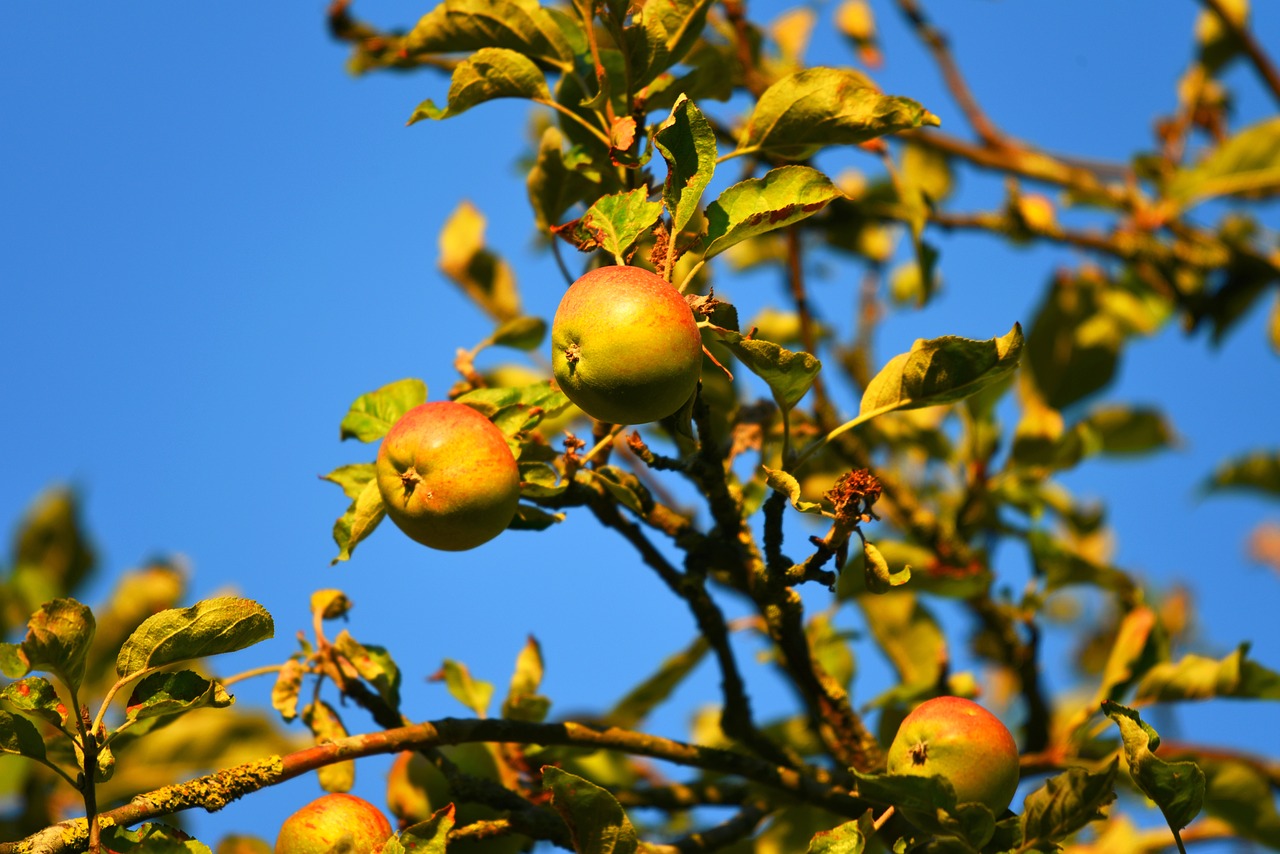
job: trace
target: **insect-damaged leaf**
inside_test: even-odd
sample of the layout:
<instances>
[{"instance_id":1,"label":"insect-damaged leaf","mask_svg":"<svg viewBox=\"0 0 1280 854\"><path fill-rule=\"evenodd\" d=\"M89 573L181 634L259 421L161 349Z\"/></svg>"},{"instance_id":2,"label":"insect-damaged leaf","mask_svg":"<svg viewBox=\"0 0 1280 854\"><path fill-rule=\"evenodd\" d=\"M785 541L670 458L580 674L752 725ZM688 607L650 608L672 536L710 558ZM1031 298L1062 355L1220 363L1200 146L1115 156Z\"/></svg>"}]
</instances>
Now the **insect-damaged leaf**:
<instances>
[{"instance_id":1,"label":"insect-damaged leaf","mask_svg":"<svg viewBox=\"0 0 1280 854\"><path fill-rule=\"evenodd\" d=\"M1165 762L1153 753L1161 741L1156 731L1143 721L1135 710L1110 701L1103 701L1101 710L1119 727L1129 768L1129 773L1137 787L1157 804L1172 829L1180 830L1192 821L1200 811L1205 795L1205 774L1192 762Z\"/></svg>"},{"instance_id":2,"label":"insect-damaged leaf","mask_svg":"<svg viewBox=\"0 0 1280 854\"><path fill-rule=\"evenodd\" d=\"M624 263L624 255L636 240L656 223L662 212L662 203L648 201L646 189L642 187L629 191L600 197L580 218L552 228L552 232L585 253L601 249L612 255L619 265Z\"/></svg>"},{"instance_id":3,"label":"insect-damaged leaf","mask_svg":"<svg viewBox=\"0 0 1280 854\"><path fill-rule=\"evenodd\" d=\"M821 362L814 355L801 351L790 351L773 342L746 338L737 332L717 326L707 326L709 330L719 337L722 343L750 370L768 384L775 401L781 409L789 412L807 393L821 369Z\"/></svg>"},{"instance_id":4,"label":"insect-damaged leaf","mask_svg":"<svg viewBox=\"0 0 1280 854\"><path fill-rule=\"evenodd\" d=\"M427 401L427 388L421 379L407 378L390 383L374 391L361 395L351 405L340 426L340 440L355 438L363 442L372 442L381 439L408 410ZM347 483L332 476L328 477L347 490Z\"/></svg>"},{"instance_id":5,"label":"insect-damaged leaf","mask_svg":"<svg viewBox=\"0 0 1280 854\"><path fill-rule=\"evenodd\" d=\"M858 144L883 135L909 128L940 124L939 119L914 100L881 94L863 75L849 69L820 67L803 70L777 81L762 94L739 140L738 151L761 152L794 160L806 159L825 146Z\"/></svg>"},{"instance_id":6,"label":"insect-damaged leaf","mask_svg":"<svg viewBox=\"0 0 1280 854\"><path fill-rule=\"evenodd\" d=\"M1017 367L1023 345L1023 337L1020 326L1016 324L1005 336L982 341L950 336L916 341L909 352L894 357L868 384L861 402L859 418L864 419L891 411L919 408L958 401L975 393L1001 379Z\"/></svg>"},{"instance_id":7,"label":"insect-damaged leaf","mask_svg":"<svg viewBox=\"0 0 1280 854\"><path fill-rule=\"evenodd\" d=\"M424 119L440 120L458 115L479 104L501 98L522 98L547 103L552 99L544 75L532 61L520 53L504 48L486 48L478 51L454 68L448 93L446 108L440 109L429 99L422 102L414 111L407 123L411 125Z\"/></svg>"},{"instance_id":8,"label":"insect-damaged leaf","mask_svg":"<svg viewBox=\"0 0 1280 854\"><path fill-rule=\"evenodd\" d=\"M744 240L803 220L820 210L833 200L844 195L822 172L807 166L790 165L774 169L759 178L752 178L729 187L706 210L707 228L705 257L710 258Z\"/></svg>"},{"instance_id":9,"label":"insect-damaged leaf","mask_svg":"<svg viewBox=\"0 0 1280 854\"><path fill-rule=\"evenodd\" d=\"M204 600L186 609L167 609L148 618L126 640L117 657L117 674L123 678L150 668L239 650L274 636L274 625L271 616L261 605L249 599L234 597L219 597Z\"/></svg>"},{"instance_id":10,"label":"insect-damaged leaf","mask_svg":"<svg viewBox=\"0 0 1280 854\"><path fill-rule=\"evenodd\" d=\"M46 602L29 618L27 635L20 644L0 644L0 667L7 676L18 679L31 671L44 671L53 673L74 691L78 691L85 674L86 657L95 634L96 623L90 608L73 599L61 598Z\"/></svg>"},{"instance_id":11,"label":"insect-damaged leaf","mask_svg":"<svg viewBox=\"0 0 1280 854\"><path fill-rule=\"evenodd\" d=\"M664 183L663 198L672 221L672 233L677 234L684 229L698 209L698 204L703 192L713 176L717 151L714 132L710 124L695 104L682 96L654 135L654 143L667 163L668 173Z\"/></svg>"}]
</instances>

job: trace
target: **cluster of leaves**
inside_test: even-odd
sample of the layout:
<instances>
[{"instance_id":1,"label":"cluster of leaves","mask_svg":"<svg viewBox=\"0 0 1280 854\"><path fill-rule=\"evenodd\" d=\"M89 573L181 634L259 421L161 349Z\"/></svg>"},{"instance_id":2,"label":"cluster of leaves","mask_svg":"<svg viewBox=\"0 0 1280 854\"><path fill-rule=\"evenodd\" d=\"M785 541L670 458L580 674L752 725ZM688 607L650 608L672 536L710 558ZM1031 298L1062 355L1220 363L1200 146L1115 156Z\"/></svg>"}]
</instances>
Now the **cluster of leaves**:
<instances>
[{"instance_id":1,"label":"cluster of leaves","mask_svg":"<svg viewBox=\"0 0 1280 854\"><path fill-rule=\"evenodd\" d=\"M938 61L977 141L949 135L920 103L881 92L868 74L840 65L806 67L801 56L814 11L799 10L764 28L736 2L445 0L404 33L384 32L353 17L346 1L331 6L331 31L353 46L353 71L428 69L449 74L445 105L424 100L409 121L442 121L498 98L525 99L539 111L527 185L534 224L563 267L565 244L593 263L646 265L684 292L700 318L708 354L699 395L669 420L628 433L589 421L535 368L478 371L476 357L489 346L532 352L544 344L547 322L524 311L512 268L484 243L484 216L463 204L441 233L440 269L494 321L493 333L454 361L460 378L447 396L481 411L505 434L521 468L521 504L512 528L537 531L579 512L620 536L687 607L697 630L690 644L594 721L553 719L536 640L522 650L499 714L490 718L494 687L447 660L437 675L473 717L416 723L400 708L400 673L389 650L323 629L351 606L338 590L313 595L314 633L278 670L273 705L285 720L302 719L314 739L245 791L315 770L330 791L350 789L358 756L397 752L387 803L405 828L390 850L518 851L540 842L586 854L683 851L767 852L1149 850L1166 846L1111 815L1113 801L1156 804L1180 846L1182 833L1239 837L1280 849L1279 776L1265 759L1196 744L1164 745L1140 712L1164 704L1224 698L1280 700L1280 674L1249 659L1247 644L1221 659L1192 652L1186 597L1151 589L1111 559L1105 508L1077 500L1060 477L1091 456L1141 456L1169 446L1175 430L1157 408L1097 403L1131 342L1177 320L1221 338L1280 280L1275 239L1254 220L1248 202L1280 192L1276 119L1228 133L1221 68L1246 56L1264 70L1239 1L1207 10L1175 114L1160 124L1159 148L1124 164L1083 165L1007 137L974 104L940 35L914 0L895 2ZM217 601L140 619L113 635L116 676L96 684L88 611L65 597L89 560L83 545L59 551L56 570L41 573L20 544L0 617L9 631L34 611L25 641L2 648L4 751L43 762L87 794L108 786L98 760L115 735L141 732L227 697L216 681L168 665L237 647L205 645L197 628ZM941 259L928 234L939 227L1078 247L1091 259L1053 274L1031 322L983 342L950 336L924 340L874 371L873 338L884 295L905 310L934 298ZM938 694L976 695L1016 712L1029 796L1005 816L957 800L946 780L885 775L882 749L911 705ZM642 732L649 714L710 656L723 696L683 743ZM1041 636L1078 594L1099 605L1082 625L1077 691L1052 697L1044 687ZM797 700L792 714L760 721L730 637L735 631L759 634ZM357 462L327 474L351 502L333 530L344 561L384 516L371 463ZM358 396L341 423L341 437L376 443L428 390L409 378ZM857 329L824 324L804 278L815 257L865 272ZM792 303L744 328L730 302L726 260L735 268L777 266ZM852 608L898 678L855 709L852 640L832 624L838 608ZM1280 494L1280 452L1269 450L1225 463L1205 487ZM951 188L960 170L996 171L1008 192L997 211L955 211ZM881 56L869 2L843 0L834 20L864 63ZM955 643L937 613L963 613L980 675L952 670ZM1019 595L997 586L996 551L1024 555L1032 578ZM818 168L833 149L851 147L867 156L870 174L832 178ZM350 735L330 691L370 712L380 731ZM785 554L784 523L791 514L830 527ZM1057 203L1105 221L1102 231L1062 226L1044 187L1060 192ZM135 697L114 730L103 728L112 696L131 683ZM743 178L705 201L718 166L734 158ZM96 718L67 710L94 683L105 699ZM813 582L832 591L827 610L810 611L798 589ZM752 619L729 622L721 605L726 595L751 603ZM853 419L837 415L837 383L861 401ZM103 815L138 820L198 803L172 805ZM698 495L698 508L676 506L663 480ZM677 780L644 762L654 758L692 769ZM148 624L186 639L168 648ZM731 817L707 826L704 815L727 808ZM1223 208L1212 227L1195 217Z\"/></svg>"}]
</instances>

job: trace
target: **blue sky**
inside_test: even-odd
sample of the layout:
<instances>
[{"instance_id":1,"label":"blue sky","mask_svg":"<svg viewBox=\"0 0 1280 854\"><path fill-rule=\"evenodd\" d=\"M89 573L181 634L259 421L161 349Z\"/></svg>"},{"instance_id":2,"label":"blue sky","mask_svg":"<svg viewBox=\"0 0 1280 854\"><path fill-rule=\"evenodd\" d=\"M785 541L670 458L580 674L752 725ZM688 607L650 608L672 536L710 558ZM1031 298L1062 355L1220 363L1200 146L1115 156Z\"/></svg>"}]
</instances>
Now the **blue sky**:
<instances>
[{"instance_id":1,"label":"blue sky","mask_svg":"<svg viewBox=\"0 0 1280 854\"><path fill-rule=\"evenodd\" d=\"M437 271L437 232L461 199L472 201L489 219L489 242L513 264L529 311L550 317L564 284L546 255L538 252L517 158L526 143L525 105L498 101L443 123L403 124L426 96L442 101L447 81L429 74L349 77L344 52L323 29L323 3L262 4L248 11L200 3L11 5L0 92L0 285L6 297L0 363L5 415L0 421L0 524L10 527L37 492L56 482L79 487L104 566L90 603L104 595L114 574L158 554L182 554L191 566L193 600L234 587L274 613L278 639L222 663L223 673L285 658L307 620L307 595L319 587L341 587L357 602L349 628L360 639L389 646L406 672L407 707L421 719L462 713L440 686L421 681L449 657L503 688L526 634L537 634L547 659L547 691L561 713L612 700L693 636L691 619L644 567L619 559L619 545L580 517L542 535L512 534L464 555L425 552L385 525L346 564L331 568L330 526L346 505L337 488L316 478L340 464L372 459L373 448L338 442L338 423L354 396L404 376L423 377L437 400L451 384L453 351L483 339L489 324ZM1280 362L1265 346L1263 313L1256 313L1218 350L1173 328L1131 347L1107 399L1164 404L1182 439L1179 449L1137 463L1089 462L1066 480L1073 489L1109 500L1119 563L1164 586L1179 579L1193 590L1207 647L1220 654L1249 639L1259 660L1280 667L1280 633L1273 616L1280 580L1245 561L1244 539L1277 508L1235 497L1196 501L1193 487L1224 457L1278 442ZM988 114L1013 135L1086 156L1120 160L1150 144L1153 115L1173 108L1173 88L1189 57L1194 2L1030 4L955 0L931 3ZM1056 247L1013 249L982 237L937 235L946 290L927 312L894 315L879 340L883 360L920 338L952 333L985 339L1029 319L1051 269L1080 259ZM933 67L894 14L881 15L888 63L874 75L884 89L921 100L953 134L966 132ZM302 779L192 823L208 842L233 829L271 836L282 817L318 791ZM1186 731L1280 755L1280 739L1258 704L1219 703L1187 710ZM693 707L714 700L715 677L706 670L700 684L683 690L657 724L679 737ZM1275 113L1247 67L1228 75L1239 87L1237 125ZM387 27L409 24L430 7L386 0L355 3L355 13ZM716 291L746 306L776 298L776 284L722 273ZM821 26L808 57L813 64L852 61L829 27ZM862 646L858 702L883 690L884 667ZM788 703L762 666L746 663L766 713ZM999 197L1000 183L969 173L960 196L974 207ZM1280 5L1255 3L1256 29L1274 47L1280 34ZM361 787L376 794L384 765L361 766ZM262 703L269 684L245 684L239 702ZM814 280L815 294L838 298L842 282ZM759 5L766 21L784 6Z\"/></svg>"}]
</instances>

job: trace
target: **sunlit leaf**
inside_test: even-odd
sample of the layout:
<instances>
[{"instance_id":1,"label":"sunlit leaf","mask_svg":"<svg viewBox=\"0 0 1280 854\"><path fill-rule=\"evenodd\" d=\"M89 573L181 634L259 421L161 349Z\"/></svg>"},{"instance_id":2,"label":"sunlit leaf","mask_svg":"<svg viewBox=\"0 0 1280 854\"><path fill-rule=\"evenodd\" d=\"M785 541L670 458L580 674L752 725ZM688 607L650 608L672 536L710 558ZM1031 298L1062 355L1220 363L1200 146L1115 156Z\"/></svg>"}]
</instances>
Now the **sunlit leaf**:
<instances>
[{"instance_id":1,"label":"sunlit leaf","mask_svg":"<svg viewBox=\"0 0 1280 854\"><path fill-rule=\"evenodd\" d=\"M806 159L823 147L833 145L855 145L899 130L939 124L939 119L910 98L881 95L864 76L850 69L819 67L797 72L771 85L760 97L738 143L739 151L758 151L794 160Z\"/></svg>"},{"instance_id":2,"label":"sunlit leaf","mask_svg":"<svg viewBox=\"0 0 1280 854\"><path fill-rule=\"evenodd\" d=\"M19 645L3 644L7 651L0 651L0 667L7 676L19 678L32 671L51 672L74 691L78 690L85 676L86 658L95 635L96 623L93 613L88 607L69 597L46 602L28 620L26 637Z\"/></svg>"},{"instance_id":3,"label":"sunlit leaf","mask_svg":"<svg viewBox=\"0 0 1280 854\"><path fill-rule=\"evenodd\" d=\"M801 487L799 482L795 477L780 469L774 469L764 466L763 468L766 474L766 481L770 487L786 496L793 507L799 512L816 515L823 515L823 508L820 502L805 501L801 497Z\"/></svg>"},{"instance_id":4,"label":"sunlit leaf","mask_svg":"<svg viewBox=\"0 0 1280 854\"><path fill-rule=\"evenodd\" d=\"M489 48L507 48L533 58L570 68L575 52L562 23L535 0L446 0L425 15L405 37L401 45L407 53L451 53Z\"/></svg>"},{"instance_id":5,"label":"sunlit leaf","mask_svg":"<svg viewBox=\"0 0 1280 854\"><path fill-rule=\"evenodd\" d=\"M662 209L661 203L648 201L646 188L641 187L633 190L604 196L595 201L582 217L552 228L552 232L585 253L600 249L610 254L618 264L623 264L628 249L658 222Z\"/></svg>"},{"instance_id":6,"label":"sunlit leaf","mask_svg":"<svg viewBox=\"0 0 1280 854\"><path fill-rule=\"evenodd\" d=\"M409 378L396 381L359 397L351 405L340 426L340 440L355 438L363 442L373 442L381 439L402 416L412 408L426 402L427 388L421 380ZM344 467L331 474L329 478L347 490L354 479L361 477L362 473L352 467Z\"/></svg>"},{"instance_id":7,"label":"sunlit leaf","mask_svg":"<svg viewBox=\"0 0 1280 854\"><path fill-rule=\"evenodd\" d=\"M904 566L896 571L891 570L887 561L876 546L868 541L863 541L864 559L864 577L867 590L874 594L885 594L895 587L906 584L911 579L911 570L909 566Z\"/></svg>"},{"instance_id":8,"label":"sunlit leaf","mask_svg":"<svg viewBox=\"0 0 1280 854\"><path fill-rule=\"evenodd\" d=\"M1155 665L1145 674L1136 691L1135 702L1164 702L1186 700L1205 700L1217 697L1224 697L1280 700L1280 673L1248 659L1249 643L1244 643L1224 659L1218 660L1190 653L1176 662L1165 662Z\"/></svg>"},{"instance_id":9,"label":"sunlit leaf","mask_svg":"<svg viewBox=\"0 0 1280 854\"><path fill-rule=\"evenodd\" d=\"M843 197L843 193L821 172L808 166L791 165L775 168L761 177L748 179L729 187L706 208L707 229L704 257L710 258L745 240L798 222L818 212L835 199Z\"/></svg>"},{"instance_id":10,"label":"sunlit leaf","mask_svg":"<svg viewBox=\"0 0 1280 854\"><path fill-rule=\"evenodd\" d=\"M279 712L284 721L291 722L297 715L299 698L303 679L305 672L303 665L296 659L291 658L284 663L273 685L271 700L272 707Z\"/></svg>"},{"instance_id":11,"label":"sunlit leaf","mask_svg":"<svg viewBox=\"0 0 1280 854\"><path fill-rule=\"evenodd\" d=\"M428 819L405 828L393 841L398 843L405 854L445 854L448 835L455 825L456 819L456 806L450 803L435 812ZM382 854L394 854L394 849L386 848Z\"/></svg>"},{"instance_id":12,"label":"sunlit leaf","mask_svg":"<svg viewBox=\"0 0 1280 854\"><path fill-rule=\"evenodd\" d=\"M546 322L540 318L523 316L512 318L502 323L490 337L492 344L527 351L535 350L541 345L547 330Z\"/></svg>"},{"instance_id":13,"label":"sunlit leaf","mask_svg":"<svg viewBox=\"0 0 1280 854\"><path fill-rule=\"evenodd\" d=\"M316 745L345 738L348 732L336 709L323 701L316 700L304 707L300 718L312 733ZM343 760L316 768L319 785L327 792L349 792L354 785L356 768L354 760Z\"/></svg>"},{"instance_id":14,"label":"sunlit leaf","mask_svg":"<svg viewBox=\"0 0 1280 854\"><path fill-rule=\"evenodd\" d=\"M425 119L440 120L456 116L484 102L505 98L520 98L550 103L551 94L542 71L526 56L506 48L483 48L454 68L447 97L446 107L441 109L430 99L423 101L415 110L408 121L410 125Z\"/></svg>"},{"instance_id":15,"label":"sunlit leaf","mask_svg":"<svg viewBox=\"0 0 1280 854\"><path fill-rule=\"evenodd\" d=\"M543 664L540 647L535 638L530 636L518 656L506 699L502 703L502 714L504 718L537 722L544 719L550 706L550 700L537 693L543 676Z\"/></svg>"},{"instance_id":16,"label":"sunlit leaf","mask_svg":"<svg viewBox=\"0 0 1280 854\"><path fill-rule=\"evenodd\" d=\"M474 712L478 717L485 718L494 689L494 684L473 679L467 667L459 662L446 659L443 663L440 671L432 678L443 680L451 695L459 702Z\"/></svg>"},{"instance_id":17,"label":"sunlit leaf","mask_svg":"<svg viewBox=\"0 0 1280 854\"><path fill-rule=\"evenodd\" d=\"M1166 762L1152 753L1160 744L1159 736L1134 710L1106 700L1102 705L1102 710L1120 729L1130 775L1139 789L1157 804L1172 829L1180 830L1192 821L1201 810L1205 794L1205 774L1192 762Z\"/></svg>"},{"instance_id":18,"label":"sunlit leaf","mask_svg":"<svg viewBox=\"0 0 1280 854\"><path fill-rule=\"evenodd\" d=\"M998 338L981 341L952 336L916 341L908 352L894 357L868 384L861 401L859 418L864 419L890 411L912 409L948 403L963 399L1001 380L1017 367L1024 346L1020 325L1016 324L1010 332Z\"/></svg>"},{"instance_id":19,"label":"sunlit leaf","mask_svg":"<svg viewBox=\"0 0 1280 854\"><path fill-rule=\"evenodd\" d=\"M819 832L811 840L806 854L863 854L868 831L863 820L852 820L839 825L829 830Z\"/></svg>"},{"instance_id":20,"label":"sunlit leaf","mask_svg":"<svg viewBox=\"0 0 1280 854\"><path fill-rule=\"evenodd\" d=\"M326 475L322 475L320 479L327 480L340 486L347 497L353 501L358 498L368 483L376 477L376 467L374 463L360 463L340 466Z\"/></svg>"},{"instance_id":21,"label":"sunlit leaf","mask_svg":"<svg viewBox=\"0 0 1280 854\"><path fill-rule=\"evenodd\" d=\"M1270 196L1280 192L1280 117L1273 117L1254 124L1234 134L1193 167L1176 172L1167 187L1167 197L1182 207L1188 207L1212 198L1227 195Z\"/></svg>"},{"instance_id":22,"label":"sunlit leaf","mask_svg":"<svg viewBox=\"0 0 1280 854\"><path fill-rule=\"evenodd\" d=\"M68 720L68 711L51 682L42 677L27 677L4 686L0 693L0 705L12 711L36 717L56 727L63 728Z\"/></svg>"},{"instance_id":23,"label":"sunlit leaf","mask_svg":"<svg viewBox=\"0 0 1280 854\"><path fill-rule=\"evenodd\" d=\"M236 651L273 637L274 623L269 613L259 604L249 599L234 597L219 597L204 600L186 609L168 609L152 616L142 623L127 640L118 654L116 668L119 676L126 677L148 669L183 661Z\"/></svg>"},{"instance_id":24,"label":"sunlit leaf","mask_svg":"<svg viewBox=\"0 0 1280 854\"><path fill-rule=\"evenodd\" d=\"M589 158L579 150L564 151L565 136L556 126L548 126L543 132L536 161L528 174L526 186L539 234L549 234L552 226L560 222L565 212L576 203L599 196L597 189L600 176Z\"/></svg>"},{"instance_id":25,"label":"sunlit leaf","mask_svg":"<svg viewBox=\"0 0 1280 854\"><path fill-rule=\"evenodd\" d=\"M438 241L439 251L439 265L442 272L462 290L464 294L491 317L499 321L504 321L521 315L520 302L513 272L508 264L485 245L486 218L471 204L464 201L458 205L441 230Z\"/></svg>"},{"instance_id":26,"label":"sunlit leaf","mask_svg":"<svg viewBox=\"0 0 1280 854\"><path fill-rule=\"evenodd\" d=\"M717 151L714 131L697 106L686 98L680 98L672 110L670 115L659 127L654 136L654 143L667 163L668 171L663 187L663 199L672 221L671 232L675 236L684 229L697 211L701 196L713 176ZM651 0L645 7L655 7L666 5Z\"/></svg>"},{"instance_id":27,"label":"sunlit leaf","mask_svg":"<svg viewBox=\"0 0 1280 854\"><path fill-rule=\"evenodd\" d=\"M212 854L208 846L197 840L191 838L187 833L163 824L148 822L133 829L117 826L104 827L102 834L103 847L119 854Z\"/></svg>"},{"instance_id":28,"label":"sunlit leaf","mask_svg":"<svg viewBox=\"0 0 1280 854\"><path fill-rule=\"evenodd\" d=\"M376 479L369 479L348 509L335 523L333 530L333 537L339 548L339 554L331 561L331 565L349 559L356 545L372 533L385 516L385 506Z\"/></svg>"},{"instance_id":29,"label":"sunlit leaf","mask_svg":"<svg viewBox=\"0 0 1280 854\"><path fill-rule=\"evenodd\" d=\"M707 326L709 330L753 373L765 381L779 407L788 413L801 400L811 387L822 367L820 360L805 351L793 352L772 342L746 337L735 331L717 326Z\"/></svg>"},{"instance_id":30,"label":"sunlit leaf","mask_svg":"<svg viewBox=\"0 0 1280 854\"><path fill-rule=\"evenodd\" d=\"M224 708L235 702L220 683L207 679L192 671L179 671L155 673L139 681L135 686L127 703L125 725L132 725L137 722L177 715L202 707Z\"/></svg>"},{"instance_id":31,"label":"sunlit leaf","mask_svg":"<svg viewBox=\"0 0 1280 854\"><path fill-rule=\"evenodd\" d=\"M393 709L398 709L400 702L399 690L401 681L400 671L387 650L380 646L362 644L354 639L344 628L333 642L334 649L349 662L362 679L372 685L382 699Z\"/></svg>"}]
</instances>

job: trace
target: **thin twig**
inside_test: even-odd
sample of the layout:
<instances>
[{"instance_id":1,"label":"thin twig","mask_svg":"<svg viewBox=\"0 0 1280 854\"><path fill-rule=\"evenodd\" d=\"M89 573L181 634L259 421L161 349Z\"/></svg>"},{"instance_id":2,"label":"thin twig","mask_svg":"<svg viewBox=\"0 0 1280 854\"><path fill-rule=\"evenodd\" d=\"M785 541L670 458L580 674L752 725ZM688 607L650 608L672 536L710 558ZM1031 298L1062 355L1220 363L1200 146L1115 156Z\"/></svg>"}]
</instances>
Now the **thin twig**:
<instances>
[{"instance_id":1,"label":"thin twig","mask_svg":"<svg viewBox=\"0 0 1280 854\"><path fill-rule=\"evenodd\" d=\"M1233 38L1237 40L1277 102L1280 103L1280 71L1267 55L1251 30L1238 23L1227 10L1221 0L1201 0L1202 4L1214 13Z\"/></svg>"}]
</instances>

